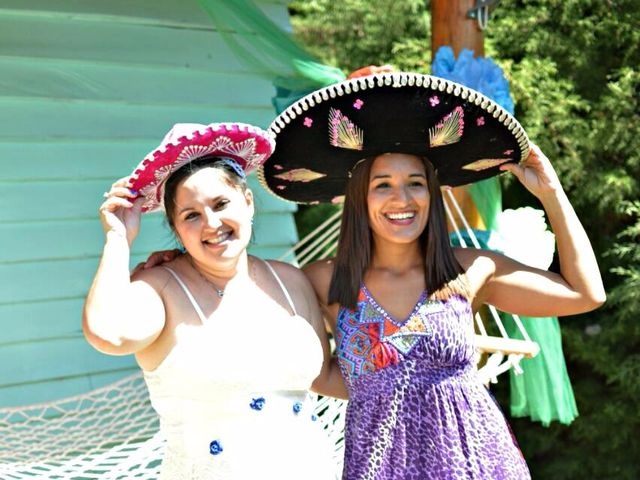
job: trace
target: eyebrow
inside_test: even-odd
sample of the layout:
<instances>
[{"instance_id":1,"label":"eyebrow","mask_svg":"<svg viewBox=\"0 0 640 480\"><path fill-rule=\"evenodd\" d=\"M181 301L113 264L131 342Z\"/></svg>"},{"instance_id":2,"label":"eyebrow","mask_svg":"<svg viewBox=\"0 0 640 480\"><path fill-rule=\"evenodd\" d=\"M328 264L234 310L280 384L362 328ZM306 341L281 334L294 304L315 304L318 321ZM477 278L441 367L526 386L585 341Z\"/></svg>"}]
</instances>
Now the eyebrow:
<instances>
[{"instance_id":1,"label":"eyebrow","mask_svg":"<svg viewBox=\"0 0 640 480\"><path fill-rule=\"evenodd\" d=\"M191 210L195 210L197 209L193 206L189 205L184 207L177 212L177 216L187 211ZM212 204L218 201L223 198L225 198L224 195L219 195L209 200Z\"/></svg>"},{"instance_id":2,"label":"eyebrow","mask_svg":"<svg viewBox=\"0 0 640 480\"><path fill-rule=\"evenodd\" d=\"M392 178L391 177L391 175L387 174L380 174L382 175L377 175L371 178L371 180ZM421 173L413 173L408 176L410 177L417 177L422 178L426 180L426 175Z\"/></svg>"},{"instance_id":3,"label":"eyebrow","mask_svg":"<svg viewBox=\"0 0 640 480\"><path fill-rule=\"evenodd\" d=\"M179 215L187 211L195 209L193 207L189 206L187 206L178 211L178 215Z\"/></svg>"}]
</instances>

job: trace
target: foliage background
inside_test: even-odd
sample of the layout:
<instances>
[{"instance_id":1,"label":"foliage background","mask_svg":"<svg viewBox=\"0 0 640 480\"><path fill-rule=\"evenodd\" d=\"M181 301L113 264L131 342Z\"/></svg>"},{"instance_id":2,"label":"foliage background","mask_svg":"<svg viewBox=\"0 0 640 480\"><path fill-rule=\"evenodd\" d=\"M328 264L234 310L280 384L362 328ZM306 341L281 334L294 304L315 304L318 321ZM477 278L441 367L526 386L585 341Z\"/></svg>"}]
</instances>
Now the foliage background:
<instances>
[{"instance_id":1,"label":"foliage background","mask_svg":"<svg viewBox=\"0 0 640 480\"><path fill-rule=\"evenodd\" d=\"M640 145L638 130L640 123L640 1L632 0L503 0L494 12L485 34L485 55L493 58L505 71L516 106L516 115L531 137L553 161L567 191L596 249L608 294L606 306L594 312L562 319L565 353L580 412L578 419L570 426L554 424L547 429L526 419L509 419L535 479L640 479L640 417L637 410L640 391ZM296 37L321 60L349 72L366 65L391 64L401 69L430 73L430 4L419 0L296 0L289 5ZM504 208L536 205L538 201L509 179L503 178ZM329 207L301 210L298 220L303 234L327 214ZM508 389L503 380L494 392L506 408Z\"/></svg>"}]
</instances>

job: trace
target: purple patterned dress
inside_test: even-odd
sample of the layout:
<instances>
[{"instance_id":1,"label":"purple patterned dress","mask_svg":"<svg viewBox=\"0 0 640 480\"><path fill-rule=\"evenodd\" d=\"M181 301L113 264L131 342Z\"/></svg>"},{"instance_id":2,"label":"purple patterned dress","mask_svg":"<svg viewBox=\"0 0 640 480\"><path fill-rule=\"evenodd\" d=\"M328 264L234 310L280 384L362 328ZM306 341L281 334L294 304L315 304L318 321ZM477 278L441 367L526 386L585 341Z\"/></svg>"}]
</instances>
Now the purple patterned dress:
<instances>
[{"instance_id":1,"label":"purple patterned dress","mask_svg":"<svg viewBox=\"0 0 640 480\"><path fill-rule=\"evenodd\" d=\"M456 296L445 302L429 300L424 293L407 319L402 322L395 320L378 305L366 288L362 285L356 310L341 309L338 317L336 338L340 365L349 390L350 398L347 409L345 443L344 480L415 479L459 480L463 479L520 480L531 478L528 469L501 411L488 391L477 378L474 359L474 337L471 307L466 299Z\"/></svg>"}]
</instances>

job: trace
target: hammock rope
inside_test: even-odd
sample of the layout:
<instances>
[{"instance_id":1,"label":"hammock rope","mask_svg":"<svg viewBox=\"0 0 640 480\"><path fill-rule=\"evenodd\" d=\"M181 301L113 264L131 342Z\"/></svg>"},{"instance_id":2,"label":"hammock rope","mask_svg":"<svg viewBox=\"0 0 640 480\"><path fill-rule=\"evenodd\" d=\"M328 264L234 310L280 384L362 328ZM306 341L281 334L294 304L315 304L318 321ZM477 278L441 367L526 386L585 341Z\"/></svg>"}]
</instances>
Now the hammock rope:
<instances>
[{"instance_id":1,"label":"hammock rope","mask_svg":"<svg viewBox=\"0 0 640 480\"><path fill-rule=\"evenodd\" d=\"M491 354L488 360L478 371L480 378L485 382L497 383L497 376L512 368L516 374L521 374L522 370L519 363L522 358L531 358L537 355L539 351L538 343L532 341L518 315L510 314L524 340L512 339L509 336L497 310L494 306L488 304L488 310L500 333L501 337L493 337L489 336L483 322L481 315L476 313L475 318L477 327L480 334L476 336L476 343L479 350ZM451 189L446 188L443 195L445 211L454 229L455 235L463 248L469 248L462 235L449 205L450 202L464 226L466 232L472 243L474 248L481 248L480 244L474 231L470 226Z\"/></svg>"},{"instance_id":2,"label":"hammock rope","mask_svg":"<svg viewBox=\"0 0 640 480\"><path fill-rule=\"evenodd\" d=\"M165 443L159 433L158 418L150 403L146 386L141 371L115 382L83 394L48 403L0 409L0 479L15 479L134 479L152 480L158 477ZM342 470L344 416L341 404L333 402L328 398L318 398L313 409L335 448L336 479Z\"/></svg>"}]
</instances>

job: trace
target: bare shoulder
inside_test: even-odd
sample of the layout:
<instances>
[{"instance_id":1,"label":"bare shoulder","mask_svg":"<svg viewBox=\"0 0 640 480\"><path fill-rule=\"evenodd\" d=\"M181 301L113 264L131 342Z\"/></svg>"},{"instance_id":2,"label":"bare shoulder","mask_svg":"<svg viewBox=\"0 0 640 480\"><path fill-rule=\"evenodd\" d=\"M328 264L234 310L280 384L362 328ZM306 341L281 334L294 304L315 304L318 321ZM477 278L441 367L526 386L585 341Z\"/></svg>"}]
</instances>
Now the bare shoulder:
<instances>
[{"instance_id":1,"label":"bare shoulder","mask_svg":"<svg viewBox=\"0 0 640 480\"><path fill-rule=\"evenodd\" d=\"M305 274L312 282L317 281L324 281L328 283L333 275L334 265L334 258L325 259L316 261L306 265L301 269Z\"/></svg>"},{"instance_id":2,"label":"bare shoulder","mask_svg":"<svg viewBox=\"0 0 640 480\"><path fill-rule=\"evenodd\" d=\"M491 268L495 264L496 260L500 255L494 252L488 250L473 248L468 248L454 247L454 254L456 258L465 272L469 272L470 270Z\"/></svg>"},{"instance_id":3,"label":"bare shoulder","mask_svg":"<svg viewBox=\"0 0 640 480\"><path fill-rule=\"evenodd\" d=\"M335 263L333 258L316 261L304 266L302 270L312 284L317 295L323 303L326 303L327 298Z\"/></svg>"},{"instance_id":4,"label":"bare shoulder","mask_svg":"<svg viewBox=\"0 0 640 480\"><path fill-rule=\"evenodd\" d=\"M458 261L465 272L470 290L471 297L478 301L482 301L482 290L488 281L494 274L496 270L496 256L500 255L488 250L472 248L454 248L454 253Z\"/></svg>"},{"instance_id":5,"label":"bare shoulder","mask_svg":"<svg viewBox=\"0 0 640 480\"><path fill-rule=\"evenodd\" d=\"M301 280L305 280L305 277L301 270L295 266L288 263L276 260L268 259L270 260L262 260L272 267L276 272L283 282L287 284Z\"/></svg>"},{"instance_id":6,"label":"bare shoulder","mask_svg":"<svg viewBox=\"0 0 640 480\"><path fill-rule=\"evenodd\" d=\"M268 260L268 264L273 268L277 275L284 284L288 292L293 300L297 310L304 317L309 319L314 317L313 313L314 309L318 309L318 305L316 295L311 284L303 272L298 268L290 264L284 262L273 260Z\"/></svg>"},{"instance_id":7,"label":"bare shoulder","mask_svg":"<svg viewBox=\"0 0 640 480\"><path fill-rule=\"evenodd\" d=\"M172 277L169 271L159 266L141 270L133 275L131 279L133 283L142 284L146 284L152 287L160 295ZM175 261L173 261L165 264L170 267Z\"/></svg>"},{"instance_id":8,"label":"bare shoulder","mask_svg":"<svg viewBox=\"0 0 640 480\"><path fill-rule=\"evenodd\" d=\"M298 295L306 296L309 295L313 295L313 291L312 287L304 273L300 269L295 266L285 262L274 260L262 260L274 269L277 275L287 288L294 298Z\"/></svg>"}]
</instances>

